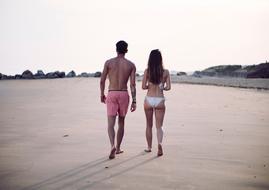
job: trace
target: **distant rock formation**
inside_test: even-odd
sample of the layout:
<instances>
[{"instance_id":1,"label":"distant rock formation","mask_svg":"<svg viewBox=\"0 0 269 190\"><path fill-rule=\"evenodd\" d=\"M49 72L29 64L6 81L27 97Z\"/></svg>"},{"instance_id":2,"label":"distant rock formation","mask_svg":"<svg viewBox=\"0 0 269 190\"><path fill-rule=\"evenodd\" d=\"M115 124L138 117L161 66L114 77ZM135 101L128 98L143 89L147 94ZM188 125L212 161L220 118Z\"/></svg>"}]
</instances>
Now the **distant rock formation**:
<instances>
[{"instance_id":1,"label":"distant rock formation","mask_svg":"<svg viewBox=\"0 0 269 190\"><path fill-rule=\"evenodd\" d=\"M22 77L22 75L18 74L16 74L15 77L15 79L21 79Z\"/></svg>"},{"instance_id":2,"label":"distant rock formation","mask_svg":"<svg viewBox=\"0 0 269 190\"><path fill-rule=\"evenodd\" d=\"M202 77L201 71L196 71L191 75L194 77L200 77L198 78Z\"/></svg>"},{"instance_id":3,"label":"distant rock formation","mask_svg":"<svg viewBox=\"0 0 269 190\"><path fill-rule=\"evenodd\" d=\"M55 73L57 74L58 78L65 78L65 72L61 72L57 71Z\"/></svg>"},{"instance_id":4,"label":"distant rock formation","mask_svg":"<svg viewBox=\"0 0 269 190\"><path fill-rule=\"evenodd\" d=\"M23 72L21 76L21 79L34 79L34 75L33 74L30 70L27 70Z\"/></svg>"},{"instance_id":5,"label":"distant rock formation","mask_svg":"<svg viewBox=\"0 0 269 190\"><path fill-rule=\"evenodd\" d=\"M227 76L231 77L235 76L235 71L237 71L241 69L243 67L240 65L222 65L218 66L210 67L200 72L199 74L205 76L211 76L222 77Z\"/></svg>"},{"instance_id":6,"label":"distant rock formation","mask_svg":"<svg viewBox=\"0 0 269 190\"><path fill-rule=\"evenodd\" d=\"M0 72L0 80L4 80L15 79L15 76L7 75L1 74Z\"/></svg>"},{"instance_id":7,"label":"distant rock formation","mask_svg":"<svg viewBox=\"0 0 269 190\"><path fill-rule=\"evenodd\" d=\"M72 77L76 77L76 75L75 70L74 72L73 70L69 72L66 76L66 77L71 78Z\"/></svg>"},{"instance_id":8,"label":"distant rock formation","mask_svg":"<svg viewBox=\"0 0 269 190\"><path fill-rule=\"evenodd\" d=\"M46 76L42 70L38 70L36 74L34 74L34 78L37 79L42 79L46 78Z\"/></svg>"},{"instance_id":9,"label":"distant rock formation","mask_svg":"<svg viewBox=\"0 0 269 190\"><path fill-rule=\"evenodd\" d=\"M51 79L58 78L57 74L54 72L50 72L46 74L46 78Z\"/></svg>"},{"instance_id":10,"label":"distant rock formation","mask_svg":"<svg viewBox=\"0 0 269 190\"><path fill-rule=\"evenodd\" d=\"M59 78L64 78L65 76L65 72L62 72L57 71L53 72L50 72L46 74L46 78L50 79Z\"/></svg>"},{"instance_id":11,"label":"distant rock formation","mask_svg":"<svg viewBox=\"0 0 269 190\"><path fill-rule=\"evenodd\" d=\"M256 66L249 66L246 68L248 71L247 76L245 77L250 78L269 78L269 64L266 60L266 63L263 63Z\"/></svg>"},{"instance_id":12,"label":"distant rock formation","mask_svg":"<svg viewBox=\"0 0 269 190\"><path fill-rule=\"evenodd\" d=\"M95 73L88 73L88 77L94 77Z\"/></svg>"},{"instance_id":13,"label":"distant rock formation","mask_svg":"<svg viewBox=\"0 0 269 190\"><path fill-rule=\"evenodd\" d=\"M240 66L242 65L222 65L211 67L208 68L201 71L196 71L191 75L199 78L204 76L215 77L230 77L253 78L269 78L269 63L266 61L267 62L256 65ZM101 77L102 72L98 71L94 73L92 73L83 72L77 76L74 70L70 71L66 76L65 72L56 71L54 72L50 72L46 74L41 70L37 70L37 71L34 75L30 70L26 70L21 74L17 74L13 76L0 73L0 80L19 79L52 79L59 78L86 77ZM186 72L178 71L171 71L171 75L173 76L177 75L178 76L184 76L188 74ZM137 73L136 72L137 79L141 78L139 74Z\"/></svg>"},{"instance_id":14,"label":"distant rock formation","mask_svg":"<svg viewBox=\"0 0 269 190\"><path fill-rule=\"evenodd\" d=\"M5 75L1 73L0 74L0 80L4 80L6 75Z\"/></svg>"},{"instance_id":15,"label":"distant rock formation","mask_svg":"<svg viewBox=\"0 0 269 190\"><path fill-rule=\"evenodd\" d=\"M89 74L85 73L87 72L83 72L79 75L77 76L80 77L89 77Z\"/></svg>"},{"instance_id":16,"label":"distant rock formation","mask_svg":"<svg viewBox=\"0 0 269 190\"><path fill-rule=\"evenodd\" d=\"M50 72L46 74L41 70L38 70L36 74L33 74L30 70L26 70L20 75L21 74L17 74L14 76L8 75L8 76L1 73L0 74L0 80L15 79L48 79L61 78L65 78L66 76L65 72L56 71L54 72ZM76 76L75 72L73 71L72 70L69 74L70 77L72 77Z\"/></svg>"},{"instance_id":17,"label":"distant rock formation","mask_svg":"<svg viewBox=\"0 0 269 190\"><path fill-rule=\"evenodd\" d=\"M179 76L183 76L188 74L185 72L177 72L178 73L175 75Z\"/></svg>"},{"instance_id":18,"label":"distant rock formation","mask_svg":"<svg viewBox=\"0 0 269 190\"><path fill-rule=\"evenodd\" d=\"M102 73L98 71L99 72L95 72L94 77L101 77L101 75Z\"/></svg>"},{"instance_id":19,"label":"distant rock formation","mask_svg":"<svg viewBox=\"0 0 269 190\"><path fill-rule=\"evenodd\" d=\"M202 71L195 71L192 76L199 77L205 76L214 77L233 77L252 78L269 78L269 63L265 62L267 63L262 63L258 65L245 66L237 65L222 65L218 66L210 67Z\"/></svg>"}]
</instances>

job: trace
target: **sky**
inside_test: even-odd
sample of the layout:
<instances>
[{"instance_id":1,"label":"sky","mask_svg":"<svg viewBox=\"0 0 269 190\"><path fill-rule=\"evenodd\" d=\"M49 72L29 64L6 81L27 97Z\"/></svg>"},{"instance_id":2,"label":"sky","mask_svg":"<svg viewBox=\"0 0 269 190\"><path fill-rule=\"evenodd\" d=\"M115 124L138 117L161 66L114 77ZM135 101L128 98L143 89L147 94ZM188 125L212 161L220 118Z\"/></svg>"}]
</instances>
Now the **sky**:
<instances>
[{"instance_id":1,"label":"sky","mask_svg":"<svg viewBox=\"0 0 269 190\"><path fill-rule=\"evenodd\" d=\"M9 74L16 74L28 69L35 73L38 69L42 69L45 73L58 70L68 72L75 69L76 73L101 71L106 60L116 56L115 45L118 40L125 40L129 45L126 58L134 62L139 72L146 68L149 54L152 49L158 49L162 52L165 69L187 72L204 69L211 66L232 64L249 65L258 64L269 59L269 0L263 0L139 0L27 0L0 0L0 73Z\"/></svg>"}]
</instances>

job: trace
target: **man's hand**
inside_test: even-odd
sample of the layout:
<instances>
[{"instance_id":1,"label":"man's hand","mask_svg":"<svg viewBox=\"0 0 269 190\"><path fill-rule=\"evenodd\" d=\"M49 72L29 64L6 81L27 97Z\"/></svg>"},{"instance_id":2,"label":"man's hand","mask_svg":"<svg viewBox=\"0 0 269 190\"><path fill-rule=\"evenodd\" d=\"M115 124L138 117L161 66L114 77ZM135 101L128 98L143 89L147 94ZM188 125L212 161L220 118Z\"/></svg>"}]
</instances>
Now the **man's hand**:
<instances>
[{"instance_id":1,"label":"man's hand","mask_svg":"<svg viewBox=\"0 0 269 190\"><path fill-rule=\"evenodd\" d=\"M106 102L106 96L105 95L101 95L101 102L104 103Z\"/></svg>"},{"instance_id":2,"label":"man's hand","mask_svg":"<svg viewBox=\"0 0 269 190\"><path fill-rule=\"evenodd\" d=\"M132 102L131 106L130 111L133 112L136 110L136 102Z\"/></svg>"}]
</instances>

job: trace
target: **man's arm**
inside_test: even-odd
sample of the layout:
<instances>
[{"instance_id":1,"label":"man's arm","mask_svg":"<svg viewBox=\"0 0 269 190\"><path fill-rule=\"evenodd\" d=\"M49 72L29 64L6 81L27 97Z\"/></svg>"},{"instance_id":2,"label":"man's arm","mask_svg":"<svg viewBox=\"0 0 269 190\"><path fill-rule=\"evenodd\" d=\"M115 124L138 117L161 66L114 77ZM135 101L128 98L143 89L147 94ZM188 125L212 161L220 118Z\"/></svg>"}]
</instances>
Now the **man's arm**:
<instances>
[{"instance_id":1,"label":"man's arm","mask_svg":"<svg viewBox=\"0 0 269 190\"><path fill-rule=\"evenodd\" d=\"M133 63L133 68L131 72L130 79L130 86L132 98L131 111L135 111L136 109L136 68L134 64Z\"/></svg>"},{"instance_id":2,"label":"man's arm","mask_svg":"<svg viewBox=\"0 0 269 190\"><path fill-rule=\"evenodd\" d=\"M105 87L105 83L108 72L108 63L107 61L104 65L103 71L101 75L100 83L100 87L101 95L100 93L101 102L105 103L105 100L106 98L104 94Z\"/></svg>"}]
</instances>

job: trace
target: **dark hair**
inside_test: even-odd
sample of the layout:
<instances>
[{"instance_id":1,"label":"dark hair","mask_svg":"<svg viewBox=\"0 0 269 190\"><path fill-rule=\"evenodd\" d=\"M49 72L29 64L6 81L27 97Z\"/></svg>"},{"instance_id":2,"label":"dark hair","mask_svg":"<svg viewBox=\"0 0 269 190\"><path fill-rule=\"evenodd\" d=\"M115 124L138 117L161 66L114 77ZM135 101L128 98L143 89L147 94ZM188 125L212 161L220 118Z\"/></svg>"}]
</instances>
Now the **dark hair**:
<instances>
[{"instance_id":1,"label":"dark hair","mask_svg":"<svg viewBox=\"0 0 269 190\"><path fill-rule=\"evenodd\" d=\"M123 54L127 53L128 49L126 48L128 48L128 44L124 41L120 40L122 41L118 41L116 44L116 49L118 53Z\"/></svg>"},{"instance_id":2,"label":"dark hair","mask_svg":"<svg viewBox=\"0 0 269 190\"><path fill-rule=\"evenodd\" d=\"M149 78L149 82L152 82L154 84L160 84L163 74L164 71L162 57L161 52L157 49L151 51L148 62L148 70L147 70Z\"/></svg>"}]
</instances>

